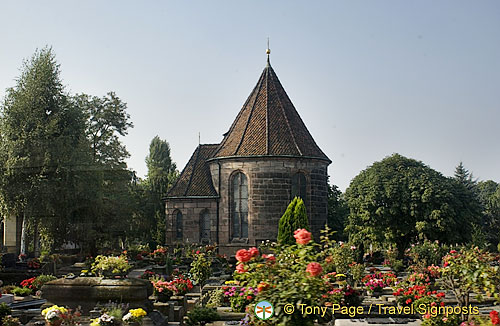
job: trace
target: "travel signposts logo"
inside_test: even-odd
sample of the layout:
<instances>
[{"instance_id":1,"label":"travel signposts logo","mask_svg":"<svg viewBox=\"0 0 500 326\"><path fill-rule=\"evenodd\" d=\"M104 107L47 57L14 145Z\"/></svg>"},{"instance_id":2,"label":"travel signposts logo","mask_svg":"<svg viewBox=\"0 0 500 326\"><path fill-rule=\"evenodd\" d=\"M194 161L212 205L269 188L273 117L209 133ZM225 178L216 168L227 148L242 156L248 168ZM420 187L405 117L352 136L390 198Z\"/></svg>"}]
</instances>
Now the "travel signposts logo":
<instances>
[{"instance_id":1,"label":"travel signposts logo","mask_svg":"<svg viewBox=\"0 0 500 326\"><path fill-rule=\"evenodd\" d=\"M267 301L259 301L261 302L257 303L254 309L254 312L257 317L262 320L266 320L272 317L274 310L273 306Z\"/></svg>"}]
</instances>

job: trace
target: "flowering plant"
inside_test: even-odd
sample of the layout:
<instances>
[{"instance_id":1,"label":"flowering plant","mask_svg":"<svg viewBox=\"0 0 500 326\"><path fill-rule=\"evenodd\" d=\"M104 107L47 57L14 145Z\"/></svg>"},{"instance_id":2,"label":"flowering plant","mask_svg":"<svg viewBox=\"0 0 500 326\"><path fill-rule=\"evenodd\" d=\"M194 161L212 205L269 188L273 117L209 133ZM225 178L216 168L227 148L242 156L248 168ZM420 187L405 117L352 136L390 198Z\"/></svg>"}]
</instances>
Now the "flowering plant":
<instances>
[{"instance_id":1,"label":"flowering plant","mask_svg":"<svg viewBox=\"0 0 500 326\"><path fill-rule=\"evenodd\" d=\"M185 278L181 275L180 277L173 279L175 280L170 281L168 287L170 288L174 295L183 295L193 288L193 286L192 282L189 278Z\"/></svg>"},{"instance_id":2,"label":"flowering plant","mask_svg":"<svg viewBox=\"0 0 500 326\"><path fill-rule=\"evenodd\" d=\"M27 263L28 268L33 269L37 269L41 268L41 266L40 262L38 258L32 258L34 259L30 259Z\"/></svg>"},{"instance_id":3,"label":"flowering plant","mask_svg":"<svg viewBox=\"0 0 500 326\"><path fill-rule=\"evenodd\" d=\"M443 267L439 270L441 273L444 287L454 293L460 307L465 307L469 305L469 297L472 292L477 293L477 299L481 300L484 294L494 297L498 301L500 301L500 266L500 259L497 257L476 247L472 248L461 247L456 250L450 250L448 254L443 257ZM462 314L462 320L468 320L468 314Z\"/></svg>"},{"instance_id":4,"label":"flowering plant","mask_svg":"<svg viewBox=\"0 0 500 326\"><path fill-rule=\"evenodd\" d=\"M139 324L143 324L142 323L143 318L147 315L146 311L141 308L137 308L139 309L130 309L127 314L124 315L122 319L124 322L128 323L135 322Z\"/></svg>"},{"instance_id":5,"label":"flowering plant","mask_svg":"<svg viewBox=\"0 0 500 326\"><path fill-rule=\"evenodd\" d=\"M64 307L62 307L55 305L52 306L47 308L42 311L42 314L45 319L48 323L55 324L58 322L62 322L63 318L64 315L68 313L68 310Z\"/></svg>"},{"instance_id":6,"label":"flowering plant","mask_svg":"<svg viewBox=\"0 0 500 326\"><path fill-rule=\"evenodd\" d=\"M326 300L325 305L327 306L331 306L334 304L339 304L342 306L356 306L361 304L360 293L344 280L342 280L344 274L338 274L335 272L331 272L322 277L329 286L329 289L327 293L322 296Z\"/></svg>"},{"instance_id":7,"label":"flowering plant","mask_svg":"<svg viewBox=\"0 0 500 326\"><path fill-rule=\"evenodd\" d=\"M309 231L299 229L295 234L296 243L291 245L285 244L264 246L260 248L268 252L261 255L259 250L253 248L249 250L241 249L236 253L237 267L234 276L235 280L239 281L245 292L235 289L236 297L242 297L246 300L252 298L247 309L252 310L252 303L264 300L275 303L286 302L295 305L295 312L289 315L281 313L276 314L267 321L274 325L312 325L314 320L321 316L301 314L298 304L312 305L316 306L325 303L327 299L321 296L331 289L321 276L325 273L323 263L325 255L323 251L319 250L321 246L313 241ZM250 320L256 318L254 314L250 314Z\"/></svg>"},{"instance_id":8,"label":"flowering plant","mask_svg":"<svg viewBox=\"0 0 500 326\"><path fill-rule=\"evenodd\" d=\"M397 279L394 273L385 273L377 272L377 273L366 275L362 280L367 290L374 291L379 291L383 289L385 287L389 287L395 284Z\"/></svg>"},{"instance_id":9,"label":"flowering plant","mask_svg":"<svg viewBox=\"0 0 500 326\"><path fill-rule=\"evenodd\" d=\"M117 318L108 314L104 313L100 317L93 319L89 320L91 321L90 326L119 326L121 321Z\"/></svg>"},{"instance_id":10,"label":"flowering plant","mask_svg":"<svg viewBox=\"0 0 500 326\"><path fill-rule=\"evenodd\" d=\"M241 287L241 288L225 286L221 288L224 290L224 295L225 299L229 301L232 309L235 312L244 312L246 307L253 302L258 292L258 290L254 288L250 287Z\"/></svg>"}]
</instances>

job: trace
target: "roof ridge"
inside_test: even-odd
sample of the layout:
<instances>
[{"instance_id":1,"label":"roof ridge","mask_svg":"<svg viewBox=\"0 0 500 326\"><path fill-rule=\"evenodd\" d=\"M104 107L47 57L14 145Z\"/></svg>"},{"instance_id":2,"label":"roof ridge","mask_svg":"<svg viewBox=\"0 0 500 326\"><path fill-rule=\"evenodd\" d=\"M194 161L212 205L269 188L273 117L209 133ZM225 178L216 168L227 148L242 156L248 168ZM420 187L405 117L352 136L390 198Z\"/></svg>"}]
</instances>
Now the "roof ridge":
<instances>
[{"instance_id":1,"label":"roof ridge","mask_svg":"<svg viewBox=\"0 0 500 326\"><path fill-rule=\"evenodd\" d=\"M228 139L227 135L229 135L234 129L240 116L243 114L244 109L250 100L250 99L252 95L255 91L257 89L258 83L254 86L254 87L252 91L246 100L230 127L228 131L223 135L224 137L220 144L219 143L219 147L214 154L215 157L223 147L227 141Z\"/></svg>"},{"instance_id":2,"label":"roof ridge","mask_svg":"<svg viewBox=\"0 0 500 326\"><path fill-rule=\"evenodd\" d=\"M269 86L269 67L270 69L269 54L266 69L266 77L267 75L266 82L266 154L269 155L269 142L270 138L269 125Z\"/></svg>"},{"instance_id":3,"label":"roof ridge","mask_svg":"<svg viewBox=\"0 0 500 326\"><path fill-rule=\"evenodd\" d=\"M250 111L245 127L238 145L235 150L233 155L236 155L240 148L242 144L246 134L248 127L249 124L254 111L257 100L260 90L261 90L263 81L265 79L264 75L262 79L261 77L258 84L259 88L258 86L257 92L252 105Z\"/></svg>"},{"instance_id":4,"label":"roof ridge","mask_svg":"<svg viewBox=\"0 0 500 326\"><path fill-rule=\"evenodd\" d=\"M201 147L201 143L197 148L196 152L197 152L194 163L193 164L192 172L185 191L184 196L187 196L189 190L192 183L193 177L195 173L196 168L199 158Z\"/></svg>"},{"instance_id":5,"label":"roof ridge","mask_svg":"<svg viewBox=\"0 0 500 326\"><path fill-rule=\"evenodd\" d=\"M276 94L284 117L291 136L294 144L299 154L299 155L303 155L303 154L297 143L294 133L291 128L290 122L286 113L286 111L281 100L280 94L277 88L275 87ZM278 78L276 77L278 84L280 83ZM286 95L286 91L282 90L285 92ZM273 78L272 75L271 78Z\"/></svg>"}]
</instances>

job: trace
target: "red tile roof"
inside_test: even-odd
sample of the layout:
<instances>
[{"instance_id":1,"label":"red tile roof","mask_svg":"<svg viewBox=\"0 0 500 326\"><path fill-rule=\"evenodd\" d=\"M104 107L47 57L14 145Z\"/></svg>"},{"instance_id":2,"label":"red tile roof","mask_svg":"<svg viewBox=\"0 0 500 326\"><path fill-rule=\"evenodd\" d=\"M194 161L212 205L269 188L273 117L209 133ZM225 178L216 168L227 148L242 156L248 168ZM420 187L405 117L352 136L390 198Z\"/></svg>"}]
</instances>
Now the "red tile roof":
<instances>
[{"instance_id":1,"label":"red tile roof","mask_svg":"<svg viewBox=\"0 0 500 326\"><path fill-rule=\"evenodd\" d=\"M282 86L272 67L268 64L261 75L257 84L250 95L215 153L214 158L242 156L285 156L317 158L330 161L315 142Z\"/></svg>"},{"instance_id":2,"label":"red tile roof","mask_svg":"<svg viewBox=\"0 0 500 326\"><path fill-rule=\"evenodd\" d=\"M209 166L206 161L213 156L214 151L218 148L218 144L203 144L198 146L180 175L177 181L167 194L166 198L179 197L216 197L217 194L213 186Z\"/></svg>"}]
</instances>

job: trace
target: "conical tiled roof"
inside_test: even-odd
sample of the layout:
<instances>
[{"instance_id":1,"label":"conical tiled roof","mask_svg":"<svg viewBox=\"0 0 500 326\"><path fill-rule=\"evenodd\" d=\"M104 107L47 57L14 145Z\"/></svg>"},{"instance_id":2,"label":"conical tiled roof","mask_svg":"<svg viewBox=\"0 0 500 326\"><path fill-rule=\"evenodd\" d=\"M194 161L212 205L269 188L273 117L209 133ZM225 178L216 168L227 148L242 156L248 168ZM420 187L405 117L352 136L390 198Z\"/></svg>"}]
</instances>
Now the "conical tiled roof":
<instances>
[{"instance_id":1,"label":"conical tiled roof","mask_svg":"<svg viewBox=\"0 0 500 326\"><path fill-rule=\"evenodd\" d=\"M268 62L254 89L246 101L216 152L214 158L230 157L267 156L283 156L315 158L330 161L315 142L286 93L272 67Z\"/></svg>"}]
</instances>

